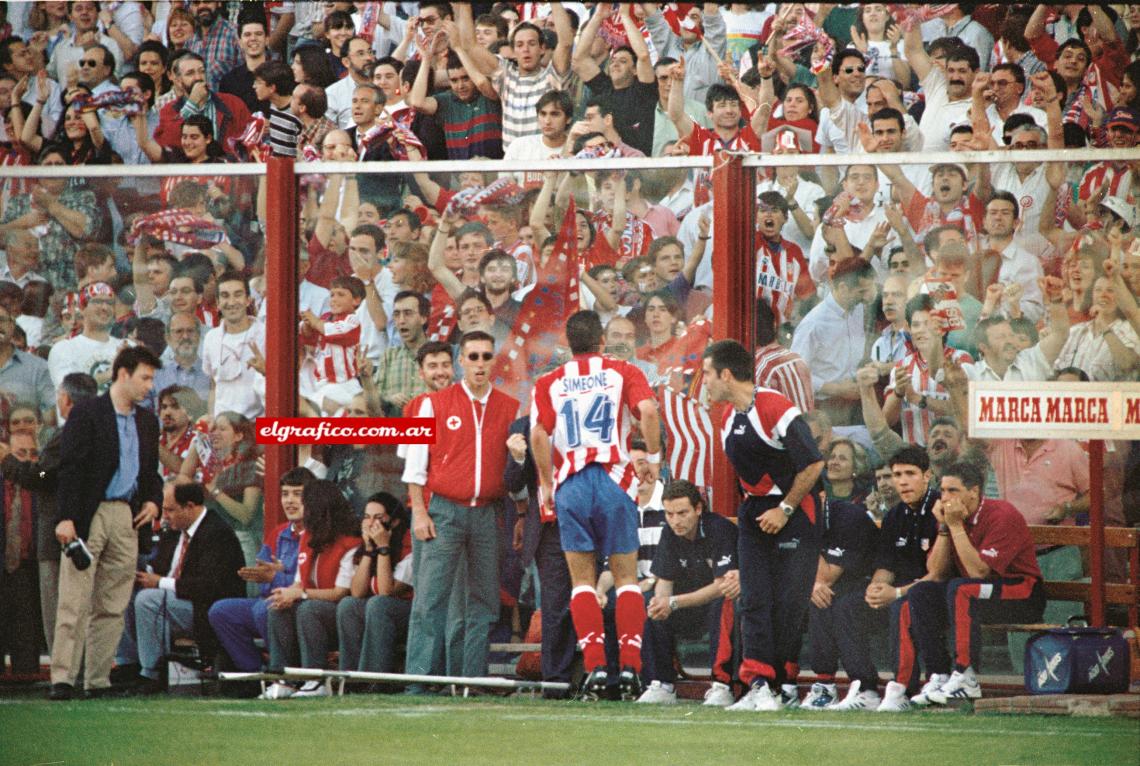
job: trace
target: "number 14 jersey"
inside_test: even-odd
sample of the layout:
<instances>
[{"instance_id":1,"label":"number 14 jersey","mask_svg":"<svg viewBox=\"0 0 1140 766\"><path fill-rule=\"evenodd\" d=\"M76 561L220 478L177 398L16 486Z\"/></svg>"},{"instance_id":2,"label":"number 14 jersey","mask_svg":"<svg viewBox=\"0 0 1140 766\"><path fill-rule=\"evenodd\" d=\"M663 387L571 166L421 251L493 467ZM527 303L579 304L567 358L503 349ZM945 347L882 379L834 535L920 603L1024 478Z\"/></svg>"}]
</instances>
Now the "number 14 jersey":
<instances>
[{"instance_id":1,"label":"number 14 jersey","mask_svg":"<svg viewBox=\"0 0 1140 766\"><path fill-rule=\"evenodd\" d=\"M609 477L631 497L636 497L638 482L629 456L632 419L638 417L640 402L654 398L645 376L639 369L623 361L595 354L582 354L541 377L534 386L531 413L531 425L540 424L551 437L553 450L554 488L593 462L606 466Z\"/></svg>"}]
</instances>

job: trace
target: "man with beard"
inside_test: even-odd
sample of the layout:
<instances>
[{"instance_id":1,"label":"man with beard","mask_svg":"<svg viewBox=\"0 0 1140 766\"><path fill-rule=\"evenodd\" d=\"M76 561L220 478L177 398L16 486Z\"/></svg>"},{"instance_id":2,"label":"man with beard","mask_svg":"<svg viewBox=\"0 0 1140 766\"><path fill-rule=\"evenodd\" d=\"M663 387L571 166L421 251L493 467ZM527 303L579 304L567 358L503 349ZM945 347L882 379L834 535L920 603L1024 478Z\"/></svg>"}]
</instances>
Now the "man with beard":
<instances>
[{"instance_id":1,"label":"man with beard","mask_svg":"<svg viewBox=\"0 0 1140 766\"><path fill-rule=\"evenodd\" d=\"M353 114L354 110L353 103L355 92L360 86L373 84L366 71L376 60L371 44L365 37L353 36L344 43L342 50L336 52L347 69L348 75L327 88L326 93L328 104L328 110L325 116L342 129L351 129L354 124Z\"/></svg>"},{"instance_id":2,"label":"man with beard","mask_svg":"<svg viewBox=\"0 0 1140 766\"><path fill-rule=\"evenodd\" d=\"M636 358L636 328L634 322L626 316L615 316L606 325L603 338L605 354L626 362L636 367L645 374L651 386L655 386L665 381L658 374L655 365Z\"/></svg>"},{"instance_id":3,"label":"man with beard","mask_svg":"<svg viewBox=\"0 0 1140 766\"><path fill-rule=\"evenodd\" d=\"M174 384L162 389L158 396L161 431L159 442L159 457L162 476L164 480L172 480L178 476L183 462L194 448L194 437L198 432L193 425L204 412L204 403L189 389Z\"/></svg>"},{"instance_id":4,"label":"man with beard","mask_svg":"<svg viewBox=\"0 0 1140 766\"><path fill-rule=\"evenodd\" d=\"M377 385L384 414L390 417L397 417L414 397L424 390L422 377L418 374L417 353L426 341L425 328L430 311L430 302L420 294L405 290L397 295L394 302L391 320L402 343L386 349L379 365Z\"/></svg>"},{"instance_id":5,"label":"man with beard","mask_svg":"<svg viewBox=\"0 0 1140 766\"><path fill-rule=\"evenodd\" d=\"M155 392L161 392L171 386L185 387L197 395L203 404L209 399L210 377L203 371L199 352L200 348L201 331L199 323L192 314L181 312L172 316L167 327L166 338L168 354L164 354L164 367L156 375ZM155 396L148 402L153 410L158 401ZM168 356L170 363L165 363Z\"/></svg>"},{"instance_id":6,"label":"man with beard","mask_svg":"<svg viewBox=\"0 0 1140 766\"><path fill-rule=\"evenodd\" d=\"M924 137L923 151L947 151L951 127L966 120L971 101L971 88L979 66L979 53L956 40L948 46L938 46L946 37L932 43L932 52L937 45L941 51L949 47L944 63L927 54L923 46L920 28L917 24L906 31L904 39L905 56L919 79L926 95L926 106L919 125Z\"/></svg>"},{"instance_id":7,"label":"man with beard","mask_svg":"<svg viewBox=\"0 0 1140 766\"><path fill-rule=\"evenodd\" d=\"M229 141L238 139L249 123L250 113L244 102L238 97L225 93L220 93L207 83L207 64L202 57L189 51L177 58L172 65L172 79L179 98L165 105L159 113L159 124L153 135L154 141L164 148L173 149L180 148L182 123L186 117L199 114L208 116L213 126L214 140L224 147ZM241 60L239 50L238 57L221 72L226 71ZM216 71L216 67L211 66L211 71Z\"/></svg>"},{"instance_id":8,"label":"man with beard","mask_svg":"<svg viewBox=\"0 0 1140 766\"><path fill-rule=\"evenodd\" d=\"M110 373L113 360L122 346L128 342L113 338L109 332L114 320L114 294L112 288L104 282L97 282L89 285L80 292L79 302L83 317L83 331L80 335L55 343L47 359L53 385L58 388L65 376L74 372L87 373L96 379L101 391L105 391L112 383Z\"/></svg>"},{"instance_id":9,"label":"man with beard","mask_svg":"<svg viewBox=\"0 0 1140 766\"><path fill-rule=\"evenodd\" d=\"M187 49L201 56L206 63L206 80L211 90L217 90L223 76L243 62L243 54L236 26L221 13L222 2L207 0L190 0L189 9L195 18L195 33L187 43Z\"/></svg>"}]
</instances>

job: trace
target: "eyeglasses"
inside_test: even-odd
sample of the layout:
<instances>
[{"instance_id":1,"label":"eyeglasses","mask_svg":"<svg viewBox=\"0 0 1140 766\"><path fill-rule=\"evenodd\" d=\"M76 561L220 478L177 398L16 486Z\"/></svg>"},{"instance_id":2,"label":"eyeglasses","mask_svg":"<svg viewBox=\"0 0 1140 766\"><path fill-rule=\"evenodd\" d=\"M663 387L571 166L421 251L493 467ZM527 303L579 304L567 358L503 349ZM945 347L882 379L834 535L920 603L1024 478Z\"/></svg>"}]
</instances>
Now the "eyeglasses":
<instances>
[{"instance_id":1,"label":"eyeglasses","mask_svg":"<svg viewBox=\"0 0 1140 766\"><path fill-rule=\"evenodd\" d=\"M89 68L94 68L102 66L102 62L93 60L85 59L81 59L78 63L80 67Z\"/></svg>"},{"instance_id":2,"label":"eyeglasses","mask_svg":"<svg viewBox=\"0 0 1140 766\"><path fill-rule=\"evenodd\" d=\"M857 72L860 73L865 73L867 67L844 67L841 71L845 74L849 75Z\"/></svg>"},{"instance_id":3,"label":"eyeglasses","mask_svg":"<svg viewBox=\"0 0 1140 766\"><path fill-rule=\"evenodd\" d=\"M492 360L494 356L491 352L470 352L466 354L466 358L470 361L474 362L479 360L486 362Z\"/></svg>"},{"instance_id":4,"label":"eyeglasses","mask_svg":"<svg viewBox=\"0 0 1140 766\"><path fill-rule=\"evenodd\" d=\"M1041 148L1041 143L1034 141L1029 142L1013 143L1010 146L1011 149L1037 149Z\"/></svg>"}]
</instances>

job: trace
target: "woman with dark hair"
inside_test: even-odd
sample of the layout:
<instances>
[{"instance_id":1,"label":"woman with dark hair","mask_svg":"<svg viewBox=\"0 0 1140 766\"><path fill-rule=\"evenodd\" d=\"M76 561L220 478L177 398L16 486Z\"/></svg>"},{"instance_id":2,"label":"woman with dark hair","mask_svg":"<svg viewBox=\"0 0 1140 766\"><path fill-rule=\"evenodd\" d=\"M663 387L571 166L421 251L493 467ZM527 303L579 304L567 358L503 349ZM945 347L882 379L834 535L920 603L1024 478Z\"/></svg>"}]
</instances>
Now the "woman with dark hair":
<instances>
[{"instance_id":1,"label":"woman with dark hair","mask_svg":"<svg viewBox=\"0 0 1140 766\"><path fill-rule=\"evenodd\" d=\"M268 598L269 669L278 673L288 666L324 668L328 651L337 645L336 615L338 602L350 594L357 548L363 543L357 534L358 523L349 502L332 481L316 480L305 485L303 496L305 536L298 559L298 570L293 585L275 589ZM329 696L328 687L320 681L309 681L299 689L282 682L275 683L261 696L265 699L281 699L291 696Z\"/></svg>"},{"instance_id":2,"label":"woman with dark hair","mask_svg":"<svg viewBox=\"0 0 1140 766\"><path fill-rule=\"evenodd\" d=\"M1130 62L1123 72L1120 89L1119 88L1117 105L1127 106L1135 110L1140 110L1140 60ZM1140 34L1139 28L1132 33Z\"/></svg>"},{"instance_id":3,"label":"woman with dark hair","mask_svg":"<svg viewBox=\"0 0 1140 766\"><path fill-rule=\"evenodd\" d=\"M869 461L865 448L852 440L844 438L837 438L832 441L828 449L824 480L824 486L827 500L844 501L863 505L871 488L871 474Z\"/></svg>"},{"instance_id":4,"label":"woman with dark hair","mask_svg":"<svg viewBox=\"0 0 1140 766\"><path fill-rule=\"evenodd\" d=\"M149 76L154 83L155 109L160 111L167 103L177 100L178 95L174 90L169 71L170 61L169 51L162 43L152 40L145 40L139 47L133 60L134 69Z\"/></svg>"},{"instance_id":5,"label":"woman with dark hair","mask_svg":"<svg viewBox=\"0 0 1140 766\"><path fill-rule=\"evenodd\" d=\"M358 564L351 585L352 596L341 601L337 608L337 625L339 637L340 669L373 672L393 672L397 670L396 660L397 650L406 640L411 606L413 557L411 552L403 556L404 541L409 525L409 512L394 496L386 492L379 492L368 498L361 527L363 541L356 554Z\"/></svg>"},{"instance_id":6,"label":"woman with dark hair","mask_svg":"<svg viewBox=\"0 0 1140 766\"><path fill-rule=\"evenodd\" d=\"M19 142L32 153L37 153L50 141L62 150L70 165L101 165L122 163L104 136L96 111L83 109L77 101L91 96L87 88L76 86L63 94L64 115L50 138L46 138L39 133L46 99L38 96L26 120L18 109L12 112L14 129L19 131ZM46 72L42 70L37 77L37 93L48 94L48 89ZM25 79L13 92L13 99L19 100L28 86Z\"/></svg>"},{"instance_id":7,"label":"woman with dark hair","mask_svg":"<svg viewBox=\"0 0 1140 766\"><path fill-rule=\"evenodd\" d=\"M203 115L194 115L185 119L180 130L180 147L172 149L161 145L149 134L145 114L139 113L132 117L139 146L153 163L184 163L193 164L226 163L233 161L216 139L213 124L209 118ZM162 179L160 195L163 205L167 204L170 193L180 182L194 179L210 188L211 198L229 196L233 189L233 178L224 176L202 177L170 176Z\"/></svg>"},{"instance_id":8,"label":"woman with dark hair","mask_svg":"<svg viewBox=\"0 0 1140 766\"><path fill-rule=\"evenodd\" d=\"M248 566L253 566L262 539L262 513L263 501L262 482L257 474L256 465L261 451L255 440L254 421L236 412L226 411L215 416L208 437L200 436L181 467L180 473L192 481L199 473L208 495L207 507L216 512L229 523L240 541Z\"/></svg>"},{"instance_id":9,"label":"woman with dark hair","mask_svg":"<svg viewBox=\"0 0 1140 766\"><path fill-rule=\"evenodd\" d=\"M330 63L327 53L318 46L309 45L300 47L294 51L291 64L295 82L299 84L307 84L323 89L338 81L336 75Z\"/></svg>"},{"instance_id":10,"label":"woman with dark hair","mask_svg":"<svg viewBox=\"0 0 1140 766\"><path fill-rule=\"evenodd\" d=\"M43 325L49 310L54 289L50 283L40 280L32 280L24 287L20 315L16 318L16 322L25 332L29 349L33 350L39 346L43 337Z\"/></svg>"}]
</instances>

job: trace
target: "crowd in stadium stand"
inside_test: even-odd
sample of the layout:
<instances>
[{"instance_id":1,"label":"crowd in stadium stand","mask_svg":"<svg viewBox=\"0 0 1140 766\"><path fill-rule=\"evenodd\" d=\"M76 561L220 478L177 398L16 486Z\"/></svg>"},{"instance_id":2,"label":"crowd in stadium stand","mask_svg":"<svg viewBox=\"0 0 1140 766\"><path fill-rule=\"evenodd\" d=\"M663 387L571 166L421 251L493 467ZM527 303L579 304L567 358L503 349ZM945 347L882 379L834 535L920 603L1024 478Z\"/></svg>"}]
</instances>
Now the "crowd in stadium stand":
<instances>
[{"instance_id":1,"label":"crowd in stadium stand","mask_svg":"<svg viewBox=\"0 0 1140 766\"><path fill-rule=\"evenodd\" d=\"M160 1L0 3L0 160L4 167L67 167L68 176L0 178L0 649L14 678L37 678L41 653L52 654L52 698L164 690L170 639L155 620L197 640L203 663L214 671L325 667L336 651L340 670L486 676L489 643L520 642L541 607L541 677L569 682L575 647L568 579L553 521L541 516L527 418L532 381L571 356L533 301L539 290L581 279L573 305L602 319L605 352L640 369L663 402L709 403L701 356L712 335L715 201L708 169L545 172L545 160L707 156L730 152L804 156L802 165L758 170L755 204L756 320L752 383L785 396L803 416L823 460L828 513L814 517L826 543L812 590L804 664L817 675L804 706L895 709L973 695L974 664L915 638L924 671L884 664L909 620L931 620L946 595L909 590L927 574L923 561L899 560L893 541L927 550L941 535L929 511L946 481L983 503L1011 505L1028 524L1088 524L1090 480L1087 444L1070 439L971 440L966 434L968 381L1136 381L1140 372L1140 92L1140 5L1026 4L246 2ZM294 362L265 358L267 190L262 176L211 175L217 164L262 162L272 154L319 162L513 159L533 169L515 172L309 174L300 176L298 414L364 418L439 414L456 382L477 388L490 376L522 406L493 428L505 438L480 449L504 475L446 502L462 551L419 571L421 549L446 531L432 499L440 460L428 447L313 445L285 475L267 475L252 424L265 410L267 366ZM96 499L132 502L142 541L124 629L112 658L87 657L87 682L79 675L84 623L59 598L74 552L61 556L59 474L76 442L64 425L151 358L115 364L124 348L142 346L163 362L139 405L156 416L162 501L136 487ZM706 641L714 679L708 704L741 705L725 607L740 595L734 528L692 520L709 506L704 485L670 463L639 490L639 585L648 607L642 701L676 701L671 652L678 636ZM1117 527L1139 523L1140 454L1120 441L1105 455L1105 519ZM1105 161L925 163L924 152L1123 149ZM1024 577L1076 580L1087 573L1076 549L1040 550ZM81 165L203 164L199 176L89 177ZM502 358L513 345L546 345L541 368L518 369ZM327 695L327 684L276 682L267 697ZM284 525L264 528L264 496L280 492ZM603 563L595 591L611 620L617 600ZM795 667L780 669L782 704L797 704ZM912 165L875 165L867 154L913 152ZM631 455L640 477L657 458L636 438ZM897 678L880 699L873 657ZM712 444L675 431L664 414L665 442ZM675 563L685 550L711 566L700 574ZM817 167L814 154L850 154L849 165ZM833 682L839 665L857 682L845 698ZM875 645L850 646L848 625L861 625ZM612 646L612 684L626 660ZM466 500L489 514L463 519ZM570 248L579 273L560 273ZM1109 557L1110 580L1127 564ZM1008 560L984 570L1006 577Z\"/></svg>"}]
</instances>

